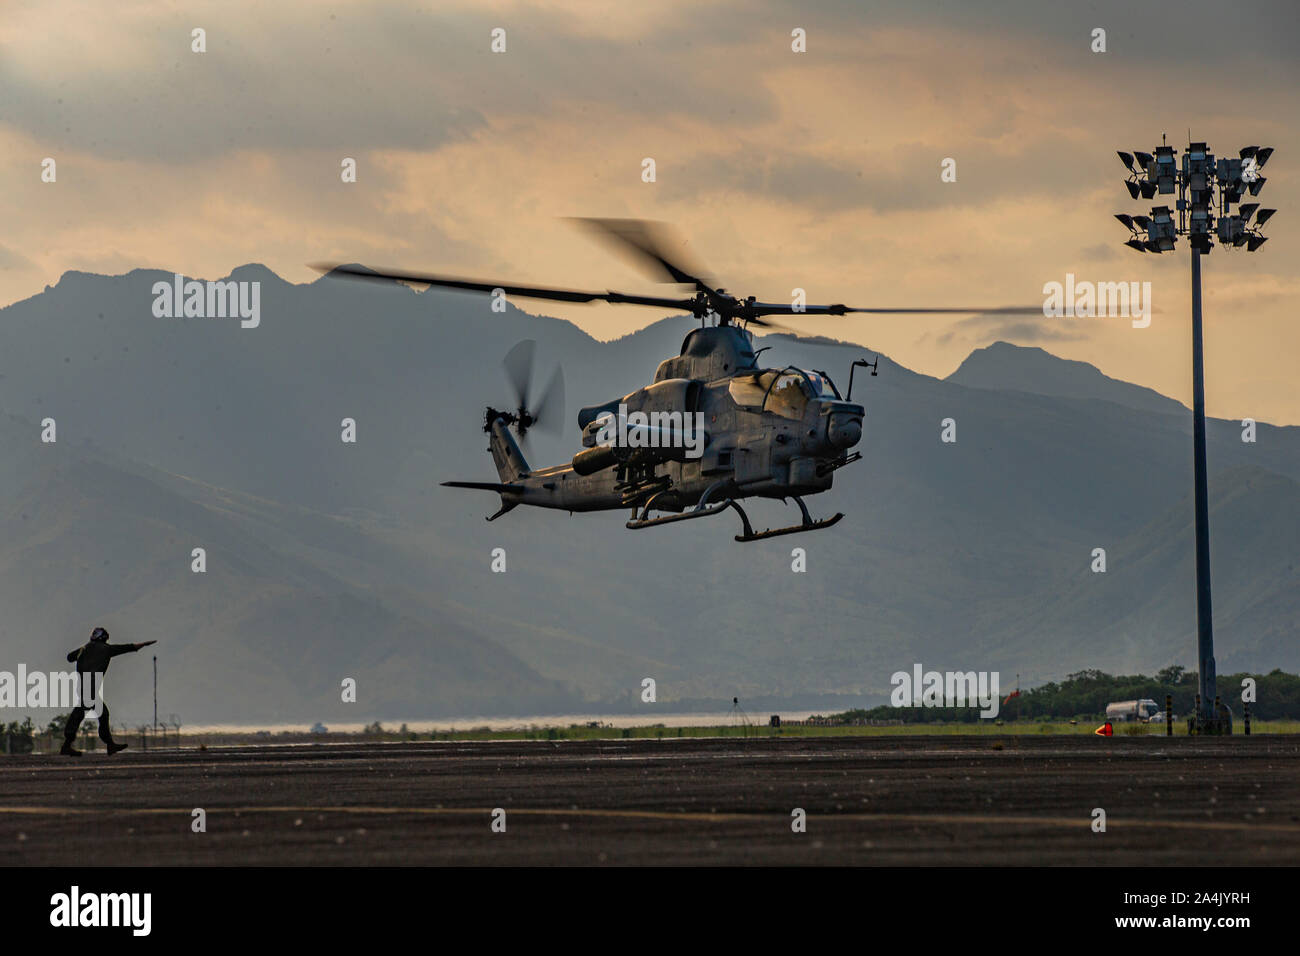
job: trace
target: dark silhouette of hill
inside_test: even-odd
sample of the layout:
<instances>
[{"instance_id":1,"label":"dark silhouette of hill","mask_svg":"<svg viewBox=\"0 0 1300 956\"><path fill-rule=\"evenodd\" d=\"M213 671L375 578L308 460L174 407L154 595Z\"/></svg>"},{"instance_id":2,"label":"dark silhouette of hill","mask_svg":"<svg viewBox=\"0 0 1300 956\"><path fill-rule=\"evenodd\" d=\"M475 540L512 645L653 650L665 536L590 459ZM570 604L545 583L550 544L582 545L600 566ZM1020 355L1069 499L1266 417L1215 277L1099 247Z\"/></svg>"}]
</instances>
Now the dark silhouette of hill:
<instances>
[{"instance_id":1,"label":"dark silhouette of hill","mask_svg":"<svg viewBox=\"0 0 1300 956\"><path fill-rule=\"evenodd\" d=\"M1187 414L1188 408L1152 389L1120 381L1103 374L1096 367L1081 361L1062 359L1036 347L1023 347L1001 341L974 351L944 380L974 388L1023 391L1035 394L1115 402L1138 410L1177 415Z\"/></svg>"}]
</instances>

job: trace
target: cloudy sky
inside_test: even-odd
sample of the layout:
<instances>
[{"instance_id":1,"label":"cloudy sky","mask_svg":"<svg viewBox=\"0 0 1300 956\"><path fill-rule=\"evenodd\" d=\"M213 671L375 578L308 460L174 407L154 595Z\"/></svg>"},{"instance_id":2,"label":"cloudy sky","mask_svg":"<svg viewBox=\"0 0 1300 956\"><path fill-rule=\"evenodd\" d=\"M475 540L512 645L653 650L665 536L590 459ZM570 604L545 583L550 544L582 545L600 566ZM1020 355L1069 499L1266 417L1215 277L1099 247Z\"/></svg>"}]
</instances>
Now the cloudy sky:
<instances>
[{"instance_id":1,"label":"cloudy sky","mask_svg":"<svg viewBox=\"0 0 1300 956\"><path fill-rule=\"evenodd\" d=\"M297 283L315 278L307 263L334 260L629 292L656 287L561 220L569 216L633 216L670 221L730 291L778 300L803 287L811 300L864 306L1040 304L1049 281L1151 281L1157 314L1146 330L1120 318L891 317L806 320L799 328L867 344L922 372L946 376L973 349L1000 339L1042 347L1186 401L1190 396L1187 250L1158 258L1129 251L1112 213L1148 211L1128 198L1116 152L1204 138L1222 155L1248 144L1276 146L1261 201L1280 210L1259 253L1214 251L1205 264L1209 413L1299 425L1300 247L1300 27L1293 0L1274 2L783 2L348 2L4 2L0 31L0 304L35 295L69 269L115 274L143 266L214 279L255 260ZM653 310L520 304L566 317L604 339L658 319ZM957 182L940 182L940 162L956 159ZM341 182L341 161L357 160L357 183ZM191 52L193 28L206 30L206 53ZM41 182L44 158L56 159L57 182ZM505 29L506 52L491 52L491 32ZM806 53L790 50L794 29L806 30ZM1093 29L1106 30L1106 52L1091 51ZM655 159L656 182L642 182L643 159Z\"/></svg>"}]
</instances>

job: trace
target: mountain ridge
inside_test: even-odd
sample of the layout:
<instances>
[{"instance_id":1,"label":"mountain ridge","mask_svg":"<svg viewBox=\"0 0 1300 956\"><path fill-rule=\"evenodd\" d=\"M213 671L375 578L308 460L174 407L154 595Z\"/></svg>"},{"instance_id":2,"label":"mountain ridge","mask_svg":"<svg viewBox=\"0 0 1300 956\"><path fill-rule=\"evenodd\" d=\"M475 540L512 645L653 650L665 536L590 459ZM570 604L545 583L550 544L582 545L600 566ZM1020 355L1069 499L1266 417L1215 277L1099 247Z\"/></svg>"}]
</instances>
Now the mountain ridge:
<instances>
[{"instance_id":1,"label":"mountain ridge","mask_svg":"<svg viewBox=\"0 0 1300 956\"><path fill-rule=\"evenodd\" d=\"M697 322L669 316L607 343L560 319L489 310L485 296L320 279L263 286L261 326L242 330L236 320L154 318L150 284L172 274L140 269L116 278L68 273L58 287L0 310L0 447L0 602L0 670L18 658L47 670L109 615L123 640L173 635L157 647L170 706L191 722L230 718L334 721L640 708L641 680L656 677L661 702L740 698L811 699L834 694L879 702L893 672L920 660L928 666L1021 672L1027 684L1091 666L1126 672L1194 661L1194 615L1182 553L1190 511L1190 414L1148 414L1106 392L1093 398L981 386L916 373L883 356L877 377L857 377L853 397L867 407L861 461L837 473L833 489L807 500L814 515L845 511L838 526L818 533L739 546L731 516L631 532L622 513L572 516L521 508L490 524L491 496L440 487L441 480L494 480L482 429L482 407L512 400L499 362L519 338L538 341L538 377L564 364L569 409L618 397L646 382ZM1300 475L1300 429L1260 424L1257 444L1243 444L1237 421L1207 422L1211 484L1212 528L1220 664L1298 667L1294 498ZM769 335L766 361L844 373L864 347ZM571 413L563 439L530 432L529 458L536 466L569 459L579 444ZM147 667L114 670L115 715L139 714ZM752 505L756 526L790 518L777 501ZM339 680L360 674L358 706L339 701ZM207 577L189 571L194 546L208 547ZM1104 577L1088 571L1094 547L1112 556ZM57 419L58 443L42 444L40 421ZM791 547L805 548L808 572L791 573ZM339 440L343 417L357 421L357 443ZM1161 560L1139 560L1144 541L1161 542ZM940 441L944 419L957 421L957 443ZM507 572L490 570L496 548L507 553Z\"/></svg>"}]
</instances>

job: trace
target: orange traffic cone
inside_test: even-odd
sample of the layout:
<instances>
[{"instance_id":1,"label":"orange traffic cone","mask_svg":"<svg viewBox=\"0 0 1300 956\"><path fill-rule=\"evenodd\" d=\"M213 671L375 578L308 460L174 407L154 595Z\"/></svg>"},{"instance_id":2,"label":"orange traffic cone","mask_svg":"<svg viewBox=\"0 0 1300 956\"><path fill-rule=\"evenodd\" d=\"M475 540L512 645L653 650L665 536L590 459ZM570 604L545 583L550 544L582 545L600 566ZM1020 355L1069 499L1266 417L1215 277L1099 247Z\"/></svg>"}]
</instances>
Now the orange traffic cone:
<instances>
[{"instance_id":1,"label":"orange traffic cone","mask_svg":"<svg viewBox=\"0 0 1300 956\"><path fill-rule=\"evenodd\" d=\"M1110 721L1106 721L1103 725L1095 730L1094 733L1096 735L1109 737L1113 735L1113 729Z\"/></svg>"}]
</instances>

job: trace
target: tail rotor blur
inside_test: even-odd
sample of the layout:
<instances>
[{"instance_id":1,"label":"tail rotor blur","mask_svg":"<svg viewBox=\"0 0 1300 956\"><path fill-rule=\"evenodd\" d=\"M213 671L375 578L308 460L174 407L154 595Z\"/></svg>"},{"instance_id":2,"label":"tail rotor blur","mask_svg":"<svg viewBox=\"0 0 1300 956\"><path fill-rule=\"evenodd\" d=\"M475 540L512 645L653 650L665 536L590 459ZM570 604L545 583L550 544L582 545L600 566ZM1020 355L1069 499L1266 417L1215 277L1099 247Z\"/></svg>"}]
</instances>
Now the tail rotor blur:
<instances>
[{"instance_id":1,"label":"tail rotor blur","mask_svg":"<svg viewBox=\"0 0 1300 956\"><path fill-rule=\"evenodd\" d=\"M528 339L515 344L503 359L503 367L514 394L515 406L513 411L501 411L490 407L486 410L484 431L490 430L493 422L500 418L513 427L521 440L525 440L529 430L535 426L548 434L557 435L561 434L565 407L565 388L562 368L557 365L547 384L534 403L532 392L534 378L536 341Z\"/></svg>"}]
</instances>

